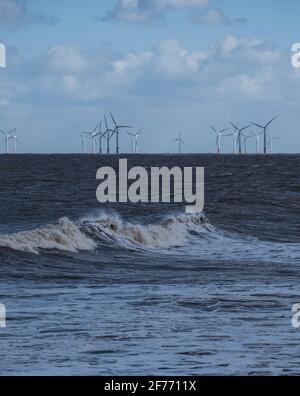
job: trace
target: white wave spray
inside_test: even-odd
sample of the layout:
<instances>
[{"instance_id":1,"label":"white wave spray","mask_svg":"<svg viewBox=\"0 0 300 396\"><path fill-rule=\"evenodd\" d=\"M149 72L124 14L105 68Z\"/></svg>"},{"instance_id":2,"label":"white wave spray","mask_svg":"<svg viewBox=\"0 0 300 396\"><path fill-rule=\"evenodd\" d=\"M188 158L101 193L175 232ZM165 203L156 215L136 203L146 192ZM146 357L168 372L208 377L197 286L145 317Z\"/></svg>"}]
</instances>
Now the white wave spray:
<instances>
[{"instance_id":1,"label":"white wave spray","mask_svg":"<svg viewBox=\"0 0 300 396\"><path fill-rule=\"evenodd\" d=\"M77 225L67 218L61 218L57 224L50 225L43 228L37 229L30 231L25 231L9 235L4 235L0 236L0 247L5 247L10 249L38 254L40 249L50 250L59 250L73 252L92 250L96 248L96 243L90 238L80 231Z\"/></svg>"}]
</instances>

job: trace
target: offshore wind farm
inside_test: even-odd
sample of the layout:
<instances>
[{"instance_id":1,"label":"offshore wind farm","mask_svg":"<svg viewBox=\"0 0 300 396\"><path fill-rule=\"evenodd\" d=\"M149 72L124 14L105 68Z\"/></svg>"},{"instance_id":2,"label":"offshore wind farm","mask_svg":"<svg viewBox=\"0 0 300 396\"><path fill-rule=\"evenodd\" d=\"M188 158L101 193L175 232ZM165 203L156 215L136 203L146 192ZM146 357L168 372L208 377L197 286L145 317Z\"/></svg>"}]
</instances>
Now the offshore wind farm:
<instances>
[{"instance_id":1,"label":"offshore wind farm","mask_svg":"<svg viewBox=\"0 0 300 396\"><path fill-rule=\"evenodd\" d=\"M139 148L139 142L142 137L142 128L135 132L132 126L118 124L111 110L108 117L105 115L93 129L80 132L77 132L81 143L81 150L82 154L91 154L95 155L110 154L142 154ZM213 146L215 154L233 154L237 155L252 154L263 154L265 155L274 153L274 142L280 139L273 136L269 126L278 118L274 117L267 124L263 125L253 122L241 128L239 123L230 122L228 127L218 130L213 125L209 125L210 131L214 133L216 138ZM6 132L0 129L3 139L4 154L17 154L17 148L21 143L17 135L17 127ZM178 143L178 154L184 154L183 149L186 145L182 137L182 130L177 137L171 141L171 143ZM232 152L225 152L223 149L223 142L225 138L233 138L233 148ZM130 145L124 144L125 147L130 147L130 150L122 149L121 144L121 139L122 135L129 137ZM248 141L253 140L255 144L255 149L248 152ZM171 146L165 151L170 152ZM126 130L126 133L122 133L122 130ZM263 145L260 144L263 138Z\"/></svg>"}]
</instances>

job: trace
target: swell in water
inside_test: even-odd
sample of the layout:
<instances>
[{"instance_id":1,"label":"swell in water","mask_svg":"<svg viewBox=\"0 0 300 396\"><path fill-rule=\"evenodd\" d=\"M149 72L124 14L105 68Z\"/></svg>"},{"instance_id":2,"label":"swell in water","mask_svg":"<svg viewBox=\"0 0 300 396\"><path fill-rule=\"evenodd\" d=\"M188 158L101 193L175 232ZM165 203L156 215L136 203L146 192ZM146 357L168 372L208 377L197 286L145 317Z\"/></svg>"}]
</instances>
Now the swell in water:
<instances>
[{"instance_id":1,"label":"swell in water","mask_svg":"<svg viewBox=\"0 0 300 396\"><path fill-rule=\"evenodd\" d=\"M163 218L160 222L153 224L146 224L125 222L118 214L110 214L102 212L95 216L91 216L75 222L66 217L59 219L57 223L33 230L20 232L12 234L0 235L0 248L35 254L40 254L46 251L61 251L79 253L84 251L97 252L104 246L112 248L169 254L175 253L218 260L229 258L233 261L237 259L253 260L257 259L277 261L282 261L282 257L289 257L295 259L299 259L300 244L294 244L269 242L225 232L213 227L205 216L200 214L190 215L170 215Z\"/></svg>"}]
</instances>

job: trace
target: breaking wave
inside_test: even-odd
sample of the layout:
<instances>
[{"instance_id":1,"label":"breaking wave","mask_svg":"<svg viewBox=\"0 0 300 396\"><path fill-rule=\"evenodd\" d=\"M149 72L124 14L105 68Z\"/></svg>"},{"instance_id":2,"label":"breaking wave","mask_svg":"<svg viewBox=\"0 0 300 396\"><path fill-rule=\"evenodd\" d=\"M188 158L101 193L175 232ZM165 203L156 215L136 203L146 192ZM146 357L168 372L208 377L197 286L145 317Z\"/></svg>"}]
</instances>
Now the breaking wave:
<instances>
[{"instance_id":1,"label":"breaking wave","mask_svg":"<svg viewBox=\"0 0 300 396\"><path fill-rule=\"evenodd\" d=\"M58 221L58 223L41 228L29 231L25 231L9 235L0 235L0 247L10 248L10 249L38 254L40 249L45 250L51 249L52 250L59 250L73 252L93 250L96 246L96 243L90 238L80 231L80 228L73 222L67 218L63 218Z\"/></svg>"},{"instance_id":2,"label":"breaking wave","mask_svg":"<svg viewBox=\"0 0 300 396\"><path fill-rule=\"evenodd\" d=\"M102 213L97 216L91 217L74 222L67 218L60 219L57 223L33 230L20 232L8 235L0 235L0 247L10 249L38 254L40 250L56 250L72 252L87 251L92 251L104 244L112 245L129 249L167 249L182 246L186 243L190 231L200 231L199 227L209 229L209 225L202 215L188 215L170 216L163 219L160 223L147 225L130 223L123 221L120 216Z\"/></svg>"},{"instance_id":3,"label":"breaking wave","mask_svg":"<svg viewBox=\"0 0 300 396\"><path fill-rule=\"evenodd\" d=\"M171 254L190 256L198 258L217 260L229 259L233 261L242 259L247 260L260 260L281 262L284 256L299 260L299 244L276 243L243 237L238 234L233 234L214 228L202 214L188 215L184 214L167 216L155 224L143 224L124 221L118 214L110 214L101 212L94 216L87 217L75 222L67 218L62 218L56 223L40 228L8 235L0 235L0 248L8 248L13 250L38 254L43 251L88 252L100 251L104 248L141 252Z\"/></svg>"}]
</instances>

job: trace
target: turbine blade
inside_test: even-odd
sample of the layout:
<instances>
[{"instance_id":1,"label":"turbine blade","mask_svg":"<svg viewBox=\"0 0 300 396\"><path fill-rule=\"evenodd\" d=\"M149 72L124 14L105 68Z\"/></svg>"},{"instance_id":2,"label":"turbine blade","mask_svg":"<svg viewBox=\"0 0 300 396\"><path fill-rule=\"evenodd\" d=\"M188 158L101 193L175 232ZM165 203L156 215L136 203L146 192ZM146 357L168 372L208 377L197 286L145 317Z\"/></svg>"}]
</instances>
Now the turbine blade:
<instances>
[{"instance_id":1,"label":"turbine blade","mask_svg":"<svg viewBox=\"0 0 300 396\"><path fill-rule=\"evenodd\" d=\"M251 124L259 128L264 129L264 127L258 124L251 122Z\"/></svg>"},{"instance_id":2,"label":"turbine blade","mask_svg":"<svg viewBox=\"0 0 300 396\"><path fill-rule=\"evenodd\" d=\"M273 118L265 127L266 128L273 122L277 119L277 116Z\"/></svg>"},{"instance_id":3,"label":"turbine blade","mask_svg":"<svg viewBox=\"0 0 300 396\"><path fill-rule=\"evenodd\" d=\"M227 128L222 130L218 133L222 133L227 131L229 129Z\"/></svg>"},{"instance_id":4,"label":"turbine blade","mask_svg":"<svg viewBox=\"0 0 300 396\"><path fill-rule=\"evenodd\" d=\"M216 133L218 133L215 128L211 125L210 124L210 128Z\"/></svg>"},{"instance_id":5,"label":"turbine blade","mask_svg":"<svg viewBox=\"0 0 300 396\"><path fill-rule=\"evenodd\" d=\"M240 130L240 132L241 132L249 128L251 125L249 125L245 127Z\"/></svg>"},{"instance_id":6,"label":"turbine blade","mask_svg":"<svg viewBox=\"0 0 300 396\"><path fill-rule=\"evenodd\" d=\"M115 126L116 128L117 126L117 124L113 115L111 111L110 110L110 114L113 122Z\"/></svg>"}]
</instances>

